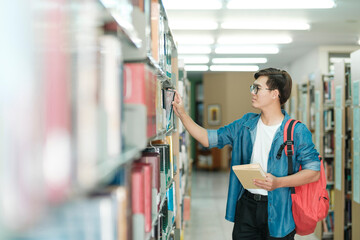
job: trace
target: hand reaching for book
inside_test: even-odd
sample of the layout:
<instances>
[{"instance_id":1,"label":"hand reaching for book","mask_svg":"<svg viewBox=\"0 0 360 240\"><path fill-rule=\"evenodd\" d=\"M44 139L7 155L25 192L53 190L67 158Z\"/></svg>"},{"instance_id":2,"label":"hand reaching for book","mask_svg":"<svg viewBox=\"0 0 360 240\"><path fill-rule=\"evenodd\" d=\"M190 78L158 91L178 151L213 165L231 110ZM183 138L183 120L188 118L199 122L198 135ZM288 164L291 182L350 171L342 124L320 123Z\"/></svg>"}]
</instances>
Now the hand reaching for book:
<instances>
[{"instance_id":1,"label":"hand reaching for book","mask_svg":"<svg viewBox=\"0 0 360 240\"><path fill-rule=\"evenodd\" d=\"M178 92L176 90L175 93L175 97L173 103L172 101L173 109L176 115L180 118L185 114L185 110L182 99Z\"/></svg>"}]
</instances>

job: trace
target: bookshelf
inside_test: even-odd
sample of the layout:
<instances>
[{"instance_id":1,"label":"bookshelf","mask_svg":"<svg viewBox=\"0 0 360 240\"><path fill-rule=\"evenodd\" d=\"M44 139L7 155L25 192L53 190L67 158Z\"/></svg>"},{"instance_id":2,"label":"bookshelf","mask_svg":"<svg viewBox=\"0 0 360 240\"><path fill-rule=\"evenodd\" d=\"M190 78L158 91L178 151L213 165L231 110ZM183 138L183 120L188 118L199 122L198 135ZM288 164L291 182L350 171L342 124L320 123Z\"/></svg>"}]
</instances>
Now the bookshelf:
<instances>
[{"instance_id":1,"label":"bookshelf","mask_svg":"<svg viewBox=\"0 0 360 240\"><path fill-rule=\"evenodd\" d=\"M334 75L326 75L316 74L315 79L315 93L314 97L315 103L315 127L314 142L316 147L324 160L324 167L327 180L327 188L330 199L330 204L328 216L318 224L316 231L316 236L320 239L334 239L334 209L335 205L334 192L334 154L335 150L334 141L334 128L335 124L334 119Z\"/></svg>"},{"instance_id":2,"label":"bookshelf","mask_svg":"<svg viewBox=\"0 0 360 240\"><path fill-rule=\"evenodd\" d=\"M356 239L360 238L360 219L357 217L360 213L360 189L359 185L360 181L359 179L360 161L360 156L359 152L360 146L360 137L359 124L358 124L360 116L359 103L359 87L360 73L359 69L360 63L360 50L351 53L351 81L352 90L351 94L352 98L353 114L353 119L352 144L352 180L352 196L351 205L352 225L352 239Z\"/></svg>"},{"instance_id":3,"label":"bookshelf","mask_svg":"<svg viewBox=\"0 0 360 240\"><path fill-rule=\"evenodd\" d=\"M347 85L345 77L348 70L347 70L344 62L335 63L334 78L335 91L334 104L335 128L335 143L334 174L334 195L335 200L334 213L335 217L334 222L334 239L351 239L348 235L349 231L348 232L349 226L351 228L351 218L348 217L346 204L350 198L351 192L346 189L346 185L351 184L351 172L349 175L348 170L352 171L348 166L351 161L348 153L350 149L350 146L346 146L347 139L351 139L351 128L350 123L345 120L349 119L348 112L350 105L346 105L345 93Z\"/></svg>"},{"instance_id":4,"label":"bookshelf","mask_svg":"<svg viewBox=\"0 0 360 240\"><path fill-rule=\"evenodd\" d=\"M313 133L315 132L315 102L314 89L315 89L313 80L308 80L304 83L300 84L298 84L297 89L298 93L297 94L298 98L297 103L298 101L298 113L296 114L300 117L298 119L307 126L309 130Z\"/></svg>"},{"instance_id":5,"label":"bookshelf","mask_svg":"<svg viewBox=\"0 0 360 240\"><path fill-rule=\"evenodd\" d=\"M0 129L5 138L1 137L0 148L9 150L0 152L1 165L11 165L6 171L0 167L0 174L3 183L0 189L0 202L10 204L6 209L0 208L0 239L132 239L136 240L171 239L180 239L184 230L184 211L189 211L189 201L191 193L191 165L188 134L170 109L174 88L182 95L188 112L190 87L183 64L178 62L177 49L162 2L154 0L140 1L69 1L56 0L46 8L29 4L27 11L34 13L23 17L15 8L8 12L13 19L22 18L13 25L28 23L35 25L24 33L24 41L18 41L20 49L30 48L26 64L17 67L33 68L27 78L19 78L13 88L3 98L10 103L14 99L19 99L19 109L2 108L7 117L2 119ZM21 85L30 87L20 91ZM11 140L4 145L4 138ZM15 77L7 73L9 80ZM35 53L31 50L39 48Z\"/></svg>"}]
</instances>

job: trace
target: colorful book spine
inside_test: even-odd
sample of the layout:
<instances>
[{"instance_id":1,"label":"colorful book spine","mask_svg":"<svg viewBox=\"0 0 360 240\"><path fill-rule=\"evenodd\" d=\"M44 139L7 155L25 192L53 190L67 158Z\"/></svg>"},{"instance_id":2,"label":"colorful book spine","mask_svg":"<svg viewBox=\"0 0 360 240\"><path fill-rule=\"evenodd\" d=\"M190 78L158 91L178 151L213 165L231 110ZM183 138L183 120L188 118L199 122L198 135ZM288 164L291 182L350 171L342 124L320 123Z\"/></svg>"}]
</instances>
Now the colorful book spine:
<instances>
[{"instance_id":1,"label":"colorful book spine","mask_svg":"<svg viewBox=\"0 0 360 240\"><path fill-rule=\"evenodd\" d=\"M132 170L132 184L131 188L132 192L131 194L132 196L132 240L141 240L145 239L145 189L144 182L145 184L144 175L144 171L142 167L134 167Z\"/></svg>"},{"instance_id":2,"label":"colorful book spine","mask_svg":"<svg viewBox=\"0 0 360 240\"><path fill-rule=\"evenodd\" d=\"M145 232L150 232L152 228L152 172L153 166L149 163L147 163L135 162L134 165L143 169L144 175L144 203L145 223Z\"/></svg>"}]
</instances>

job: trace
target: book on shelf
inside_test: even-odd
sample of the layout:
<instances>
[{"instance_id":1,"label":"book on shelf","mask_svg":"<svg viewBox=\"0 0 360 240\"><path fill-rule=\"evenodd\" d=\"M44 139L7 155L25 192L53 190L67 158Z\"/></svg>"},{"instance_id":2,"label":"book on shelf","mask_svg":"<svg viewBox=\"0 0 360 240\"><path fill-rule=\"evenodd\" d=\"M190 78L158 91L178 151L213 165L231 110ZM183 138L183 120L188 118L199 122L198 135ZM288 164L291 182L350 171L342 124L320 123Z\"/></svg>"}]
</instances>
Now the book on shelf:
<instances>
[{"instance_id":1,"label":"book on shelf","mask_svg":"<svg viewBox=\"0 0 360 240\"><path fill-rule=\"evenodd\" d=\"M167 130L171 129L174 125L174 118L173 107L172 103L174 100L175 95L175 91L172 89L163 89L163 106L166 111L166 130Z\"/></svg>"},{"instance_id":2,"label":"book on shelf","mask_svg":"<svg viewBox=\"0 0 360 240\"><path fill-rule=\"evenodd\" d=\"M103 136L98 145L103 147L99 151L99 159L114 156L119 156L121 152L121 129L120 131L122 110L121 95L122 76L121 67L122 58L121 51L121 42L114 36L108 35L100 37L100 69L99 67L100 75L100 93L99 100L100 98L99 125L100 130L99 132L99 136Z\"/></svg>"},{"instance_id":3,"label":"book on shelf","mask_svg":"<svg viewBox=\"0 0 360 240\"><path fill-rule=\"evenodd\" d=\"M141 240L145 239L145 182L144 169L141 167L133 167L131 175L132 176L131 195L132 201L131 199L132 205L132 239L137 240Z\"/></svg>"},{"instance_id":4,"label":"book on shelf","mask_svg":"<svg viewBox=\"0 0 360 240\"><path fill-rule=\"evenodd\" d=\"M253 180L256 179L265 180L266 175L259 163L255 163L253 164L234 165L232 168L237 177L245 189L258 189L260 188L255 185L254 186Z\"/></svg>"},{"instance_id":5,"label":"book on shelf","mask_svg":"<svg viewBox=\"0 0 360 240\"><path fill-rule=\"evenodd\" d=\"M159 30L160 8L160 4L158 0L151 0L151 39L152 47L151 45L152 51L152 56L157 63L159 62Z\"/></svg>"},{"instance_id":6,"label":"book on shelf","mask_svg":"<svg viewBox=\"0 0 360 240\"><path fill-rule=\"evenodd\" d=\"M155 152L154 153L150 152L143 152L142 156L140 160L142 162L151 164L153 172L152 173L152 214L156 214L159 210L160 201L160 197L158 195L160 191L160 154Z\"/></svg>"},{"instance_id":7,"label":"book on shelf","mask_svg":"<svg viewBox=\"0 0 360 240\"><path fill-rule=\"evenodd\" d=\"M169 183L171 179L170 158L170 148L169 144L166 144L166 141L160 140L153 142L153 147L146 148L144 151L147 152L159 153L160 155L160 191L161 195L165 195L166 194L167 186Z\"/></svg>"},{"instance_id":8,"label":"book on shelf","mask_svg":"<svg viewBox=\"0 0 360 240\"><path fill-rule=\"evenodd\" d=\"M145 63L126 63L124 67L124 104L141 105L146 107L145 116L138 116L145 118L146 128L146 137L148 138L156 135L156 86L157 78L152 69Z\"/></svg>"},{"instance_id":9,"label":"book on shelf","mask_svg":"<svg viewBox=\"0 0 360 240\"><path fill-rule=\"evenodd\" d=\"M101 141L103 136L99 137L99 115L101 114L100 103L101 88L99 74L99 44L100 30L98 24L95 20L100 14L98 10L90 10L81 10L78 14L78 18L86 17L90 22L79 22L78 29L75 33L72 40L72 46L74 49L71 60L72 66L72 70L71 74L73 78L73 83L72 93L74 97L74 114L73 119L74 141L76 164L76 179L79 186L86 189L93 187L96 183L98 178L97 172L97 168L99 153L102 145Z\"/></svg>"},{"instance_id":10,"label":"book on shelf","mask_svg":"<svg viewBox=\"0 0 360 240\"><path fill-rule=\"evenodd\" d=\"M145 226L145 232L150 232L152 228L152 168L153 168L151 164L150 163L134 162L134 167L138 167L143 169L144 175L144 206Z\"/></svg>"},{"instance_id":11,"label":"book on shelf","mask_svg":"<svg viewBox=\"0 0 360 240\"><path fill-rule=\"evenodd\" d=\"M325 161L325 174L327 182L332 182L334 178L333 177L334 174L332 173L334 173L333 168L333 163L328 163L330 162Z\"/></svg>"}]
</instances>

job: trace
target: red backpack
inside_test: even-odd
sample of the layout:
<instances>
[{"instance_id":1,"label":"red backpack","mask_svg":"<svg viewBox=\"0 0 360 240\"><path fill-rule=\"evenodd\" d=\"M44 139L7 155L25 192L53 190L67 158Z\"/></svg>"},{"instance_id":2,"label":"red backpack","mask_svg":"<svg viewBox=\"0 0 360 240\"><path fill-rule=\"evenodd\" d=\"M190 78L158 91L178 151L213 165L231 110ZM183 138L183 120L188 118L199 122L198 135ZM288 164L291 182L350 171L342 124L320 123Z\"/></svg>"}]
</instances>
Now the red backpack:
<instances>
[{"instance_id":1,"label":"red backpack","mask_svg":"<svg viewBox=\"0 0 360 240\"><path fill-rule=\"evenodd\" d=\"M292 209L293 216L296 227L295 229L297 234L302 235L307 235L313 233L316 228L317 222L323 219L327 216L329 207L329 197L326 188L326 179L324 170L323 161L319 155L320 163L320 178L318 181L296 187L291 187ZM277 158L280 159L283 148L288 158L288 175L293 174L293 165L292 158L294 151L294 141L293 134L295 125L300 121L292 119L290 119L285 123L284 134L284 142L278 151ZM299 170L301 170L301 165Z\"/></svg>"}]
</instances>

